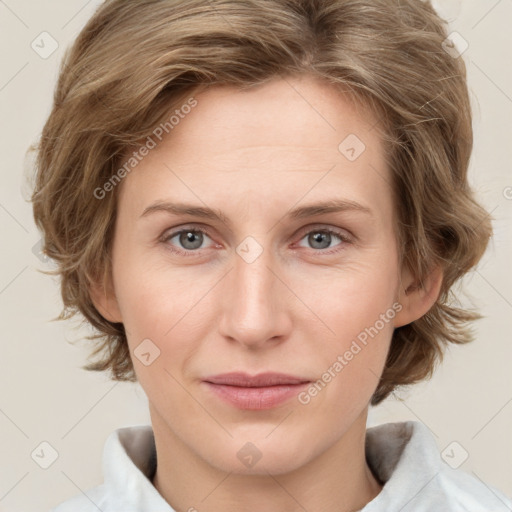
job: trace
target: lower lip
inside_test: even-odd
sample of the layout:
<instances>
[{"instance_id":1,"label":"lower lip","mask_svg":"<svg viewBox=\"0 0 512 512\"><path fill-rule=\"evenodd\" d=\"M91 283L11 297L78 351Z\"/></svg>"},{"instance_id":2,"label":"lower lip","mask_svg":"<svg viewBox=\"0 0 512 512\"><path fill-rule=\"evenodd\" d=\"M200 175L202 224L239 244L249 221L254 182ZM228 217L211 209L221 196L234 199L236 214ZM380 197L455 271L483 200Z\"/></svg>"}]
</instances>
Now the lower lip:
<instances>
[{"instance_id":1,"label":"lower lip","mask_svg":"<svg viewBox=\"0 0 512 512\"><path fill-rule=\"evenodd\" d=\"M281 385L262 387L242 387L218 384L203 381L211 391L225 401L241 409L254 410L263 410L273 408L296 396L302 390L310 384L306 383L291 385Z\"/></svg>"}]
</instances>

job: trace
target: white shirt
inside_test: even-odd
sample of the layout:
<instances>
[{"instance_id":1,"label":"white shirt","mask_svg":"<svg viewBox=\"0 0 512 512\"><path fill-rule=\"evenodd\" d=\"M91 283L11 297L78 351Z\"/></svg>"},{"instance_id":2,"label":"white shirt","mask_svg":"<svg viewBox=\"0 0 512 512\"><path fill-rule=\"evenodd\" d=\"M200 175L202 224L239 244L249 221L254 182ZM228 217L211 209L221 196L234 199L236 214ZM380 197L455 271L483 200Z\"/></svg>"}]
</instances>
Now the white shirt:
<instances>
[{"instance_id":1,"label":"white shirt","mask_svg":"<svg viewBox=\"0 0 512 512\"><path fill-rule=\"evenodd\" d=\"M442 460L435 440L426 426L418 422L389 423L366 429L366 454L368 463L379 479L385 483L381 492L363 508L362 512L512 512L512 501L501 492L459 469L452 469ZM156 454L153 431L149 424L118 429L110 434L105 443L103 458L104 483L62 503L50 512L175 512L151 483L156 467Z\"/></svg>"}]
</instances>

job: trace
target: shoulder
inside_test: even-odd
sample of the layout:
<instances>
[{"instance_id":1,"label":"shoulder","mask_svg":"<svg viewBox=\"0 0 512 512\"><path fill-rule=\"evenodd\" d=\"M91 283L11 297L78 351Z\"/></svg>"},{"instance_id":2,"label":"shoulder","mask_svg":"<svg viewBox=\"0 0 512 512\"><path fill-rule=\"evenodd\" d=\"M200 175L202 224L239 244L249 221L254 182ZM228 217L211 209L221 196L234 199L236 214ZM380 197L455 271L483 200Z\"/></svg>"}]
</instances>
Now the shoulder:
<instances>
[{"instance_id":1,"label":"shoulder","mask_svg":"<svg viewBox=\"0 0 512 512\"><path fill-rule=\"evenodd\" d=\"M84 493L73 497L61 503L51 510L50 512L98 512L98 510L107 510L108 500L103 484L88 490Z\"/></svg>"},{"instance_id":2,"label":"shoulder","mask_svg":"<svg viewBox=\"0 0 512 512\"><path fill-rule=\"evenodd\" d=\"M151 479L156 466L156 454L153 431L150 425L138 425L118 429L110 434L105 441L102 463L104 482L96 487L90 488L56 506L51 512L108 512L154 510L172 510L152 485Z\"/></svg>"},{"instance_id":3,"label":"shoulder","mask_svg":"<svg viewBox=\"0 0 512 512\"><path fill-rule=\"evenodd\" d=\"M434 479L432 483L432 490L436 495L438 503L452 504L452 509L467 512L512 512L512 502L504 493L463 470L444 467Z\"/></svg>"},{"instance_id":4,"label":"shoulder","mask_svg":"<svg viewBox=\"0 0 512 512\"><path fill-rule=\"evenodd\" d=\"M432 434L426 426L418 422L410 422L389 423L368 429L366 440L367 460L374 473L384 484L381 493L364 508L364 512L374 512L398 509L404 512L424 512L434 510L448 510L452 512L512 512L512 501L498 490L460 469L452 469L443 460L436 442Z\"/></svg>"}]
</instances>

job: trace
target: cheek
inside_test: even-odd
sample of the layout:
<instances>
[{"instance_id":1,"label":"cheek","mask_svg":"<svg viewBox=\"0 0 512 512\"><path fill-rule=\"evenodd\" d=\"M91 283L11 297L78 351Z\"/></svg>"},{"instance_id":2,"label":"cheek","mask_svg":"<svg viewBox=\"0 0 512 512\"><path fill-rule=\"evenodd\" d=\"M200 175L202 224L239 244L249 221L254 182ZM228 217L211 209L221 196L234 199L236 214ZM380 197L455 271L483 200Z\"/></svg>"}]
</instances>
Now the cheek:
<instances>
[{"instance_id":1,"label":"cheek","mask_svg":"<svg viewBox=\"0 0 512 512\"><path fill-rule=\"evenodd\" d=\"M315 367L320 371L319 381L304 398L305 402L317 395L324 395L319 401L331 400L341 405L361 403L370 398L377 386L388 352L394 328L394 319L402 307L396 300L396 293L398 277L396 262L391 254L387 266L385 259L378 265L359 266L358 271L340 275L332 279L328 289L329 293L319 293L310 298L315 305L315 311L328 329L321 328L325 335L321 351L320 364Z\"/></svg>"},{"instance_id":2,"label":"cheek","mask_svg":"<svg viewBox=\"0 0 512 512\"><path fill-rule=\"evenodd\" d=\"M345 322L341 318L337 325L337 337L333 342L324 344L321 349L322 357L315 366L318 372L318 379L297 397L300 403L310 410L314 410L317 419L338 426L334 429L340 431L346 427L346 423L357 417L368 404L378 385L387 356L393 331L392 318L396 310L389 308L381 319L364 322L354 317L347 318ZM345 420L340 422L340 413Z\"/></svg>"},{"instance_id":3,"label":"cheek","mask_svg":"<svg viewBox=\"0 0 512 512\"><path fill-rule=\"evenodd\" d=\"M125 326L128 331L139 336L146 336L150 333L160 338L171 332L175 324L181 320L188 321L188 316L194 309L200 301L209 285L209 281L199 277L191 281L191 272L177 268L172 268L158 260L154 261L142 254L139 258L135 253L132 257L119 260L114 272L115 286L117 298Z\"/></svg>"},{"instance_id":4,"label":"cheek","mask_svg":"<svg viewBox=\"0 0 512 512\"><path fill-rule=\"evenodd\" d=\"M380 262L378 258L355 262L341 268L309 276L307 280L297 281L294 288L299 296L306 297L312 311L323 324L322 329L329 338L336 340L336 344L342 346L356 337L367 328L371 328L377 322L378 331L390 331L396 311L393 307L397 296L397 290L399 278L397 264L392 252L388 254L380 253ZM380 320L382 315L388 313L384 325Z\"/></svg>"},{"instance_id":5,"label":"cheek","mask_svg":"<svg viewBox=\"0 0 512 512\"><path fill-rule=\"evenodd\" d=\"M218 278L210 273L204 272L202 277L196 276L191 280L192 271L175 268L164 267L160 264L152 264L143 258L138 260L134 257L119 261L114 274L117 298L124 324L135 370L141 381L154 377L157 369L172 371L185 364L211 329L216 315L215 304L220 302L214 300L212 291ZM137 357L140 352L147 347L158 356L151 365L151 373L146 372L146 367ZM162 375L168 380L169 376Z\"/></svg>"}]
</instances>

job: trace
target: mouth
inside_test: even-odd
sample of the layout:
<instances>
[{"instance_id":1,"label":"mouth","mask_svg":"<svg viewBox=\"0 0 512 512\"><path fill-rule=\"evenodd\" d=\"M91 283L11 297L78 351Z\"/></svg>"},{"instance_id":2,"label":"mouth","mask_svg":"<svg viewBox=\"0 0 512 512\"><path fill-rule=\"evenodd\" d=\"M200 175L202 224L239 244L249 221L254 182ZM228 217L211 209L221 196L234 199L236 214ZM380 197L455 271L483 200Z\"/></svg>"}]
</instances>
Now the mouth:
<instances>
[{"instance_id":1,"label":"mouth","mask_svg":"<svg viewBox=\"0 0 512 512\"><path fill-rule=\"evenodd\" d=\"M268 372L253 376L240 372L235 372L207 377L202 382L214 395L233 406L241 409L254 410L270 409L282 404L298 394L303 389L309 385L311 381L307 379L280 373Z\"/></svg>"}]
</instances>

